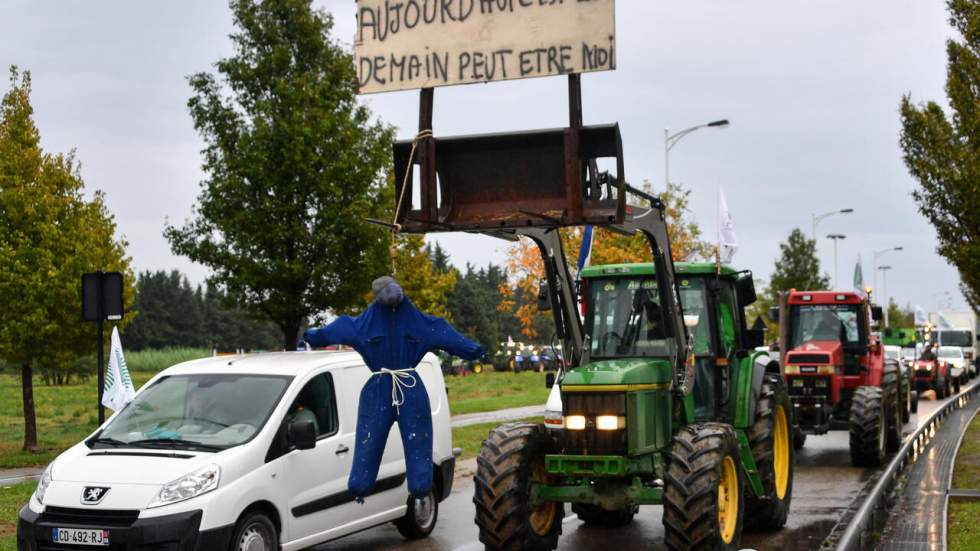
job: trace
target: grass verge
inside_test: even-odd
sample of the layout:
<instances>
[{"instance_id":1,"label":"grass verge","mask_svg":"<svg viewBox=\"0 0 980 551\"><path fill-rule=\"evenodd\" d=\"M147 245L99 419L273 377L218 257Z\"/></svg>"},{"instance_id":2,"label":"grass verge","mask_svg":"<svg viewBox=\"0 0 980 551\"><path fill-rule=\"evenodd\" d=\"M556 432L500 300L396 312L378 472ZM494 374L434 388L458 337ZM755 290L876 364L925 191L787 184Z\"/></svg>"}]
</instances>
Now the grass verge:
<instances>
[{"instance_id":1,"label":"grass verge","mask_svg":"<svg viewBox=\"0 0 980 551\"><path fill-rule=\"evenodd\" d=\"M0 486L0 551L16 551L16 524L19 511L28 501L36 486L36 482L25 482L25 483L9 486Z\"/></svg>"},{"instance_id":2,"label":"grass verge","mask_svg":"<svg viewBox=\"0 0 980 551\"><path fill-rule=\"evenodd\" d=\"M947 524L948 547L949 551L971 551L980 549L980 525L977 521L980 517L980 501L967 501L950 499ZM956 489L980 489L980 416L975 416L963 440L955 462L952 487Z\"/></svg>"},{"instance_id":3,"label":"grass verge","mask_svg":"<svg viewBox=\"0 0 980 551\"><path fill-rule=\"evenodd\" d=\"M456 376L446 376L446 382L451 414L455 415L504 409L534 405L542 405L546 402L549 391L545 386L545 375L537 372L523 372L519 373L490 371L479 374L462 377Z\"/></svg>"},{"instance_id":4,"label":"grass verge","mask_svg":"<svg viewBox=\"0 0 980 551\"><path fill-rule=\"evenodd\" d=\"M481 450L483 441L487 438L489 431L498 426L504 424L504 422L491 422L460 427L452 429L453 441L453 446L458 447L462 449L462 453L459 459L460 460L476 457ZM520 422L543 423L543 417L533 417L507 422Z\"/></svg>"}]
</instances>

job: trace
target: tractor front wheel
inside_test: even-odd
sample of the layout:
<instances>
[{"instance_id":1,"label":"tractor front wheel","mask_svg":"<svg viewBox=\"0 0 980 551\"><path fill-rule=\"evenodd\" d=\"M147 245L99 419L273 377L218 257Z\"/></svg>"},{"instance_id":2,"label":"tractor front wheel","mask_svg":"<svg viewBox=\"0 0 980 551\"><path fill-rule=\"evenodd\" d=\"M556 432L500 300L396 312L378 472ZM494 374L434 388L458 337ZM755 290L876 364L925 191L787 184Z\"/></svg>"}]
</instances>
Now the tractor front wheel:
<instances>
[{"instance_id":1,"label":"tractor front wheel","mask_svg":"<svg viewBox=\"0 0 980 551\"><path fill-rule=\"evenodd\" d=\"M663 523L665 528L665 543L669 550L738 550L743 525L745 504L745 488L736 436L731 426L719 423L702 423L681 428L675 437L665 478Z\"/></svg>"},{"instance_id":2,"label":"tractor front wheel","mask_svg":"<svg viewBox=\"0 0 980 551\"><path fill-rule=\"evenodd\" d=\"M885 454L887 425L886 404L882 388L864 386L856 389L852 398L849 422L849 428L850 452L852 464L856 466L878 466L882 464Z\"/></svg>"},{"instance_id":3,"label":"tractor front wheel","mask_svg":"<svg viewBox=\"0 0 980 551\"><path fill-rule=\"evenodd\" d=\"M899 376L896 365L892 364L893 370L886 364L882 382L883 395L885 400L887 420L886 435L886 452L896 452L901 447L903 422L901 408L905 398L900 396Z\"/></svg>"},{"instance_id":4,"label":"tractor front wheel","mask_svg":"<svg viewBox=\"0 0 980 551\"><path fill-rule=\"evenodd\" d=\"M490 551L550 551L556 548L562 525L563 507L561 503L547 502L532 506L529 499L532 482L547 482L544 456L554 450L554 442L543 425L524 423L509 423L493 429L484 443L477 461L477 470L474 480L474 503L476 507L476 523L479 529L479 538Z\"/></svg>"},{"instance_id":5,"label":"tractor front wheel","mask_svg":"<svg viewBox=\"0 0 980 551\"><path fill-rule=\"evenodd\" d=\"M756 406L755 421L748 431L753 457L763 483L764 495L759 497L747 496L747 516L745 522L747 528L759 530L775 530L783 526L787 520L792 494L794 463L794 453L793 432L790 420L792 408L787 389L782 378L777 376L766 376Z\"/></svg>"},{"instance_id":6,"label":"tractor front wheel","mask_svg":"<svg viewBox=\"0 0 980 551\"><path fill-rule=\"evenodd\" d=\"M572 504L572 510L585 524L604 527L620 527L625 526L631 523L639 508L638 506L629 506L621 509L611 510L607 510L594 505L582 504Z\"/></svg>"},{"instance_id":7,"label":"tractor front wheel","mask_svg":"<svg viewBox=\"0 0 980 551\"><path fill-rule=\"evenodd\" d=\"M943 399L947 397L949 393L949 383L946 376L938 374L937 375L934 380L936 399L939 400Z\"/></svg>"}]
</instances>

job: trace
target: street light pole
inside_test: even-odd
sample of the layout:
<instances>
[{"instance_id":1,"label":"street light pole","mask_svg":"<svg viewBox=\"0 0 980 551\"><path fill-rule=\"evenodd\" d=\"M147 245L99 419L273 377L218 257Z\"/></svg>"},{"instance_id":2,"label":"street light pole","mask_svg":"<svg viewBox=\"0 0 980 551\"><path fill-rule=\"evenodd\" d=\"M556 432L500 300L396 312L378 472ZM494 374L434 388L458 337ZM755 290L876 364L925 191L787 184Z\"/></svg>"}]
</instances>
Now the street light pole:
<instances>
[{"instance_id":1,"label":"street light pole","mask_svg":"<svg viewBox=\"0 0 980 551\"><path fill-rule=\"evenodd\" d=\"M838 241L846 238L846 235L842 234L828 234L826 238L834 240L834 290L838 289Z\"/></svg>"},{"instance_id":2,"label":"street light pole","mask_svg":"<svg viewBox=\"0 0 980 551\"><path fill-rule=\"evenodd\" d=\"M882 271L883 282L882 289L884 316L884 327L890 327L889 322L888 312L890 305L890 300L887 291L887 271L893 268L889 265L877 267L878 270Z\"/></svg>"},{"instance_id":3,"label":"street light pole","mask_svg":"<svg viewBox=\"0 0 980 551\"><path fill-rule=\"evenodd\" d=\"M700 129L709 127L718 128L723 128L729 126L730 122L726 119L722 119L693 126L682 130L674 134L670 134L669 128L664 128L664 145L665 167L665 189L669 186L670 182L669 171L669 152L680 140L689 134Z\"/></svg>"},{"instance_id":4,"label":"street light pole","mask_svg":"<svg viewBox=\"0 0 980 551\"><path fill-rule=\"evenodd\" d=\"M877 293L877 274L878 268L877 261L880 256L893 251L902 251L904 246L897 246L895 247L887 248L882 250L874 251L873 256L873 291Z\"/></svg>"},{"instance_id":5,"label":"street light pole","mask_svg":"<svg viewBox=\"0 0 980 551\"><path fill-rule=\"evenodd\" d=\"M811 213L812 230L811 236L815 243L816 241L816 228L819 222L828 217L838 214L848 214L853 213L854 209L850 208L845 208L826 212L818 215L814 213Z\"/></svg>"}]
</instances>

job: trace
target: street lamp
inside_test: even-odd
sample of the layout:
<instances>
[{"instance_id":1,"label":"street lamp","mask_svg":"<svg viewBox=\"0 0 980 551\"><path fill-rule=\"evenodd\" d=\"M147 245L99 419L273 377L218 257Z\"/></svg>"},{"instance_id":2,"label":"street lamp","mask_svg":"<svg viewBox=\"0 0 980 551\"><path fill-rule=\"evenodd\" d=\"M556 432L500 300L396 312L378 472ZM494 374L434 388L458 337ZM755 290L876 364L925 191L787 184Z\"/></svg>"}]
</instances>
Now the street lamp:
<instances>
[{"instance_id":1,"label":"street lamp","mask_svg":"<svg viewBox=\"0 0 980 551\"><path fill-rule=\"evenodd\" d=\"M893 268L889 265L881 266L876 268L882 272L883 281L882 290L884 316L884 327L890 327L889 322L888 313L890 302L887 292L887 271Z\"/></svg>"},{"instance_id":2,"label":"street lamp","mask_svg":"<svg viewBox=\"0 0 980 551\"><path fill-rule=\"evenodd\" d=\"M850 208L844 208L846 209L835 210L820 214L811 213L812 229L812 239L816 242L816 228L818 223L828 217L838 214L849 214L854 212L854 209Z\"/></svg>"},{"instance_id":3,"label":"street lamp","mask_svg":"<svg viewBox=\"0 0 980 551\"><path fill-rule=\"evenodd\" d=\"M828 234L826 238L834 240L834 289L836 290L838 287L838 241L846 238L846 235L842 234Z\"/></svg>"},{"instance_id":4,"label":"street lamp","mask_svg":"<svg viewBox=\"0 0 980 551\"><path fill-rule=\"evenodd\" d=\"M665 144L665 188L669 186L670 181L669 176L669 151L683 138L693 132L703 128L723 128L729 126L730 122L726 119L722 119L690 127L673 134L669 134L669 128L664 128Z\"/></svg>"},{"instance_id":5,"label":"street lamp","mask_svg":"<svg viewBox=\"0 0 980 551\"><path fill-rule=\"evenodd\" d=\"M904 246L897 246L893 247L884 249L873 252L873 290L877 293L877 272L878 270L877 261L880 256L893 251L902 251Z\"/></svg>"}]
</instances>

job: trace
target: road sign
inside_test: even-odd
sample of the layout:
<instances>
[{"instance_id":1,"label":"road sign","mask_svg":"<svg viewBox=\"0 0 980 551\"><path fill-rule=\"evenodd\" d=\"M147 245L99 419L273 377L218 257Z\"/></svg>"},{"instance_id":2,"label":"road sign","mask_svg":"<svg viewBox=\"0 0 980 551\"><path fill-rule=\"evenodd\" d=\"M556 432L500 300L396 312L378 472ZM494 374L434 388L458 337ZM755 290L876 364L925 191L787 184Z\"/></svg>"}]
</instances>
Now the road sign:
<instances>
[{"instance_id":1,"label":"road sign","mask_svg":"<svg viewBox=\"0 0 980 551\"><path fill-rule=\"evenodd\" d=\"M359 94L598 71L615 69L615 33L614 0L402 0L357 0L357 23L354 41Z\"/></svg>"},{"instance_id":2,"label":"road sign","mask_svg":"<svg viewBox=\"0 0 980 551\"><path fill-rule=\"evenodd\" d=\"M98 272L82 274L82 316L85 321L93 321L97 323L98 331L97 377L98 391L98 416L100 424L104 422L104 412L102 401L104 382L104 346L103 325L105 320L120 320L124 312L123 293L123 275L118 272L103 272Z\"/></svg>"}]
</instances>

